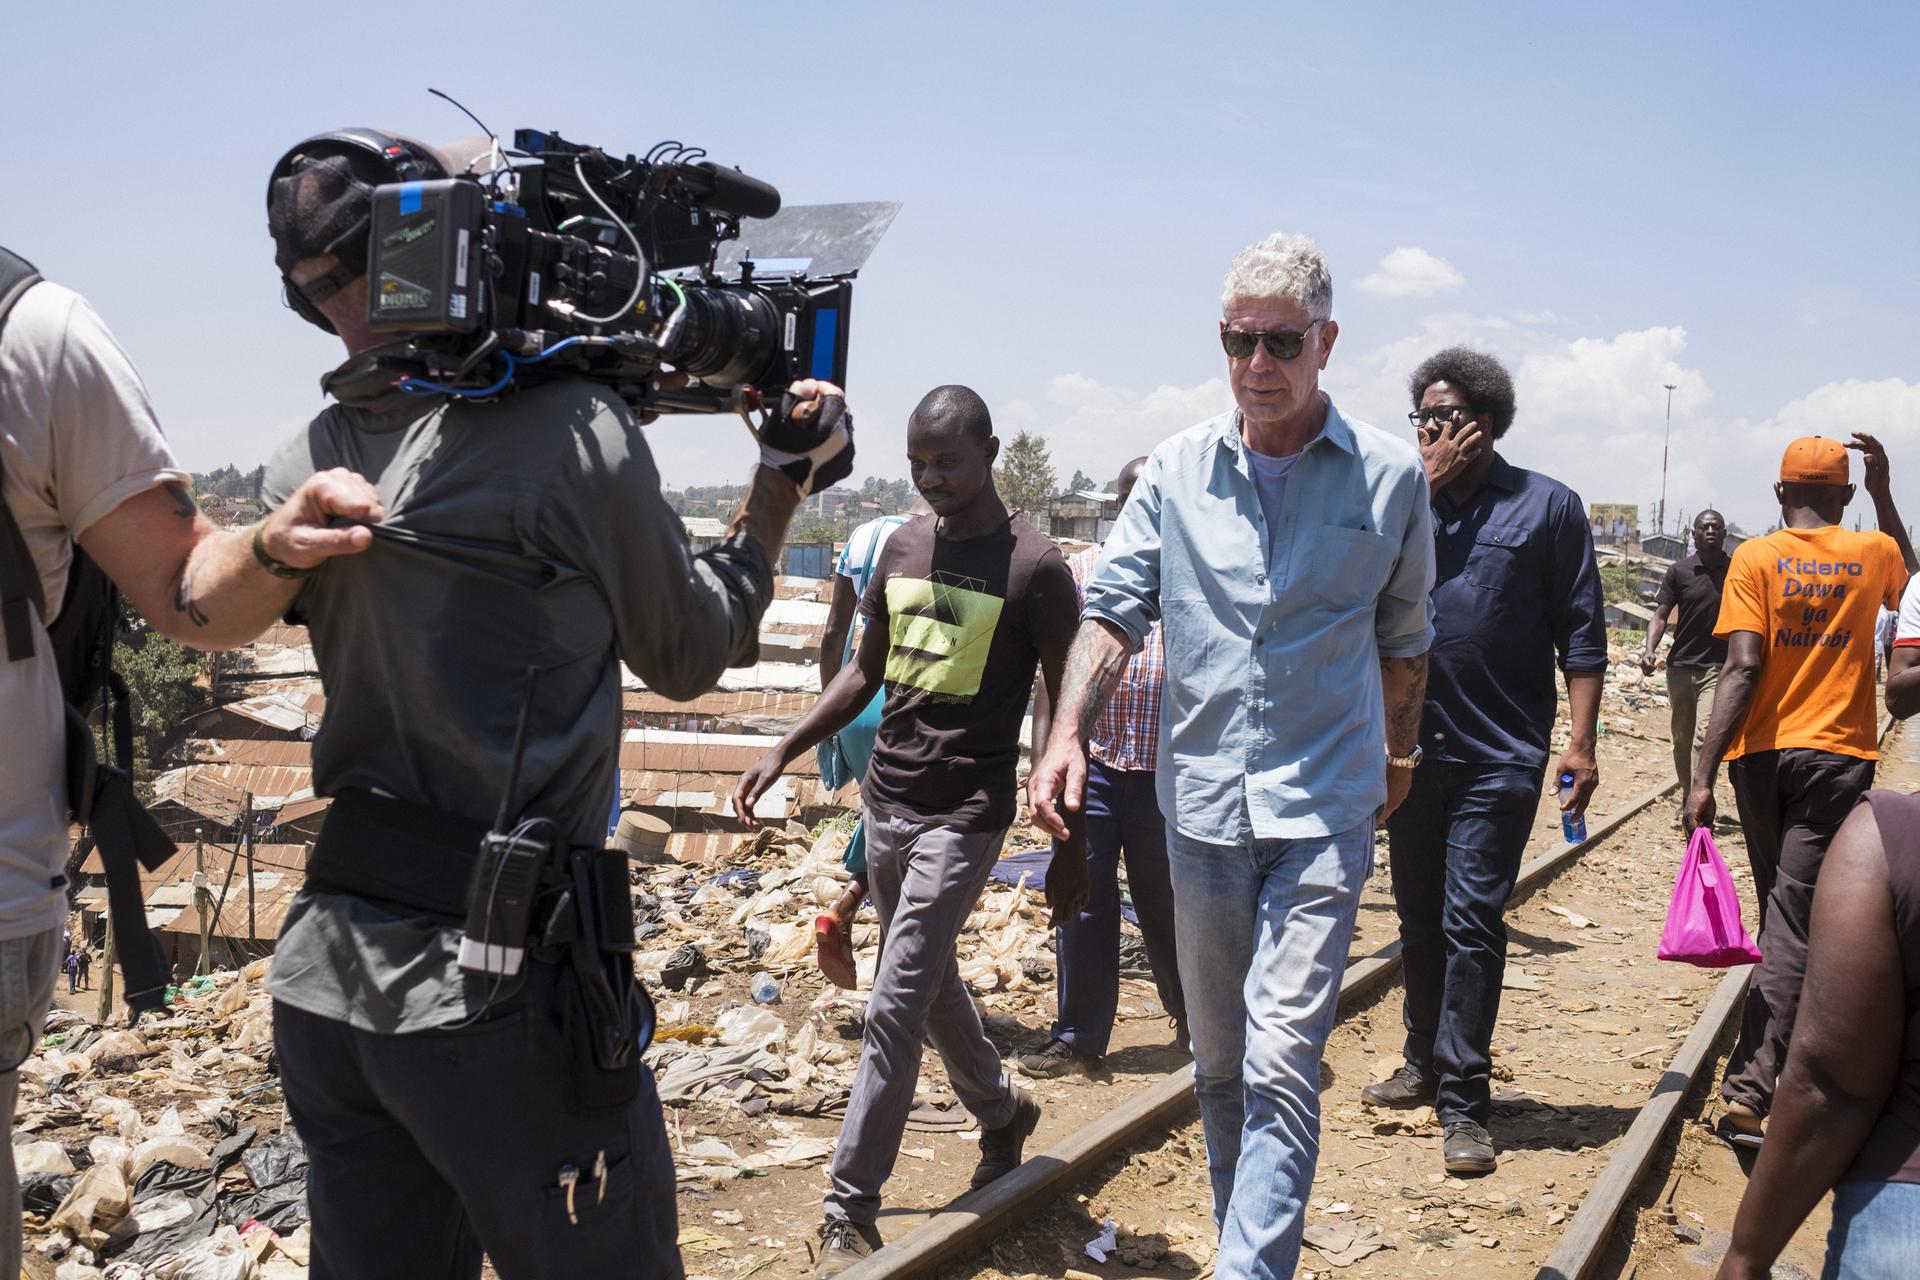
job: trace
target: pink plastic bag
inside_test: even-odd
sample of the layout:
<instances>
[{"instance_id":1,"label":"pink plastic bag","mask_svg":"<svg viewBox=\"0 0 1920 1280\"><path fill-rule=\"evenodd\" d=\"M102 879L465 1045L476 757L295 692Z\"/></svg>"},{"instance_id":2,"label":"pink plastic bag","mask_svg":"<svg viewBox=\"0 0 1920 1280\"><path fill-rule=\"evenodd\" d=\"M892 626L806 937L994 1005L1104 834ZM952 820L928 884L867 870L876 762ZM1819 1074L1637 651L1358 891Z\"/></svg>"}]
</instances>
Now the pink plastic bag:
<instances>
[{"instance_id":1,"label":"pink plastic bag","mask_svg":"<svg viewBox=\"0 0 1920 1280\"><path fill-rule=\"evenodd\" d=\"M1677 877L1657 954L1659 958L1711 968L1724 968L1759 962L1761 954L1744 929L1739 901L1728 870L1706 826L1694 830Z\"/></svg>"}]
</instances>

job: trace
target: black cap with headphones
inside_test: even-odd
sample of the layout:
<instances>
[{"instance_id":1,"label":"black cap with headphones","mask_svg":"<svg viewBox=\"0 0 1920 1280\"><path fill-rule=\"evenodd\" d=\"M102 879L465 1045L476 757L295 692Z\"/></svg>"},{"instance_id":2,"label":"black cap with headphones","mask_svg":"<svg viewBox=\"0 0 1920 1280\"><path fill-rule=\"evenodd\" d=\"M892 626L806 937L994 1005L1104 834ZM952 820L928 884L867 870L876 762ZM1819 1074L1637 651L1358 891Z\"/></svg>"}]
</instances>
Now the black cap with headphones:
<instances>
[{"instance_id":1,"label":"black cap with headphones","mask_svg":"<svg viewBox=\"0 0 1920 1280\"><path fill-rule=\"evenodd\" d=\"M270 233L276 242L276 264L281 271L286 303L304 319L332 334L337 329L316 306L367 272L373 191L382 184L433 180L450 176L441 158L421 142L367 128L348 128L312 136L289 149L274 166L267 195ZM328 272L300 286L289 277L296 262L329 255L338 260Z\"/></svg>"}]
</instances>

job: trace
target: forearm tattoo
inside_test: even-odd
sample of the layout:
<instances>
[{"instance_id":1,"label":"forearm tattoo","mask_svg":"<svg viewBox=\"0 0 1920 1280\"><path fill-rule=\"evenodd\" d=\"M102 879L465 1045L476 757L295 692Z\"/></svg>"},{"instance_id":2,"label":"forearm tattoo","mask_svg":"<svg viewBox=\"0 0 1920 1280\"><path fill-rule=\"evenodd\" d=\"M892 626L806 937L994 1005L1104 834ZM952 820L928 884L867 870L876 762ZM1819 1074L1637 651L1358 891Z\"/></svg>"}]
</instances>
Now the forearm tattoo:
<instances>
[{"instance_id":1,"label":"forearm tattoo","mask_svg":"<svg viewBox=\"0 0 1920 1280\"><path fill-rule=\"evenodd\" d=\"M208 616L201 608L194 596L193 587L194 568L190 559L183 567L175 593L173 603L174 611L184 614L193 625L204 628L209 622Z\"/></svg>"},{"instance_id":2,"label":"forearm tattoo","mask_svg":"<svg viewBox=\"0 0 1920 1280\"><path fill-rule=\"evenodd\" d=\"M1426 683L1428 657L1424 654L1409 658L1382 658L1380 664L1384 676L1401 675L1403 687L1396 691L1390 680L1384 680L1388 702L1386 706L1387 736L1389 743L1412 743L1417 739Z\"/></svg>"},{"instance_id":3,"label":"forearm tattoo","mask_svg":"<svg viewBox=\"0 0 1920 1280\"><path fill-rule=\"evenodd\" d=\"M1056 720L1065 719L1074 723L1083 741L1089 736L1103 708L1117 686L1128 656L1125 647L1098 623L1086 622L1081 625L1067 656Z\"/></svg>"}]
</instances>

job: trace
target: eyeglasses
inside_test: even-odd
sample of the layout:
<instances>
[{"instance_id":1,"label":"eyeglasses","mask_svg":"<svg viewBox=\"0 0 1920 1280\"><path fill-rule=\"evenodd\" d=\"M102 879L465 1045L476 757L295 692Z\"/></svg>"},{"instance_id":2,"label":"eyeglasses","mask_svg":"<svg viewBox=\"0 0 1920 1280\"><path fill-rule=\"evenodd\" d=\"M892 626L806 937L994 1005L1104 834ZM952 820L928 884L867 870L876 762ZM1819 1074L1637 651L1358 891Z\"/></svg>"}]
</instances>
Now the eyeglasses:
<instances>
[{"instance_id":1,"label":"eyeglasses","mask_svg":"<svg viewBox=\"0 0 1920 1280\"><path fill-rule=\"evenodd\" d=\"M1230 328L1221 331L1221 340L1224 351L1233 359L1246 359L1252 356L1257 341L1274 359L1289 360L1297 358L1303 350L1307 335L1323 321L1316 320L1303 331L1276 331L1266 332L1246 331Z\"/></svg>"},{"instance_id":2,"label":"eyeglasses","mask_svg":"<svg viewBox=\"0 0 1920 1280\"><path fill-rule=\"evenodd\" d=\"M1467 407L1455 405L1443 405L1430 408L1424 408L1408 413L1408 420L1417 429L1431 421L1437 421L1443 426L1454 425L1466 418L1472 411Z\"/></svg>"}]
</instances>

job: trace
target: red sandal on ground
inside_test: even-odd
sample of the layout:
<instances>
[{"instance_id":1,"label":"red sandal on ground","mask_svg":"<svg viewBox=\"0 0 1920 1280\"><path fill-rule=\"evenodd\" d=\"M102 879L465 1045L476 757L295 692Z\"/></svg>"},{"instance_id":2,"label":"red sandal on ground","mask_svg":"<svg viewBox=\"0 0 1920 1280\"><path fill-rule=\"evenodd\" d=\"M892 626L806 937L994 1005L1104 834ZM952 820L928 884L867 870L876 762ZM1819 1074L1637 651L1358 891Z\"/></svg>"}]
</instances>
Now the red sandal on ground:
<instances>
[{"instance_id":1,"label":"red sandal on ground","mask_svg":"<svg viewBox=\"0 0 1920 1280\"><path fill-rule=\"evenodd\" d=\"M820 914L815 920L816 948L816 961L819 969L833 984L848 990L857 989L856 961L849 930L830 914Z\"/></svg>"}]
</instances>

